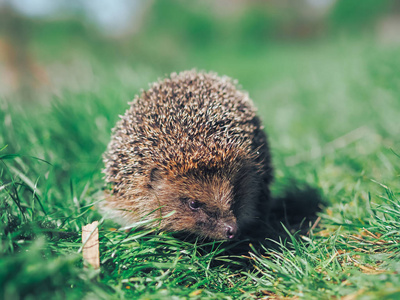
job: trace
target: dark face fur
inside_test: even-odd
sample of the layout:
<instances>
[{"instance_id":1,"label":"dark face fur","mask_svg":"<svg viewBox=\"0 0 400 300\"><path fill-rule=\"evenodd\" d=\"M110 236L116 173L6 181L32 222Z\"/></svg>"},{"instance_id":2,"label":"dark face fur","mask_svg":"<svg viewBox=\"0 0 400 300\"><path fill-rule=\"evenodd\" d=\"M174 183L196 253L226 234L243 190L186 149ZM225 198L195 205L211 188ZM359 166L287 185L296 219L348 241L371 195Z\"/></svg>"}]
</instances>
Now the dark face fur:
<instances>
[{"instance_id":1,"label":"dark face fur","mask_svg":"<svg viewBox=\"0 0 400 300\"><path fill-rule=\"evenodd\" d=\"M173 215L163 220L163 228L174 231L182 231L204 237L215 239L235 239L238 235L238 229L237 220L232 210L233 204L233 187L231 183L218 174L207 176L196 176L196 174L187 174L183 176L177 176L172 179L167 180L169 177L154 169L150 175L150 182L149 186L150 192L154 193L156 204L159 207L163 206L162 211L163 216L175 210Z\"/></svg>"}]
</instances>

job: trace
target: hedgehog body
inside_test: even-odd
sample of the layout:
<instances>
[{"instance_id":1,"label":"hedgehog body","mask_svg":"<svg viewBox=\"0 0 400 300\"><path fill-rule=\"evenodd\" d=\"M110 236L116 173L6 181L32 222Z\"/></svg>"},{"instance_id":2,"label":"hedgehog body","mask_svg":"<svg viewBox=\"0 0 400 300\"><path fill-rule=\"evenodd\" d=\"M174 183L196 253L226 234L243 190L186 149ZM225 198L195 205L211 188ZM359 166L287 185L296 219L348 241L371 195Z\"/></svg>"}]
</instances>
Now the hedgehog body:
<instances>
[{"instance_id":1,"label":"hedgehog body","mask_svg":"<svg viewBox=\"0 0 400 300\"><path fill-rule=\"evenodd\" d=\"M234 82L229 77L219 77L213 73L199 73L195 71L186 71L178 74L174 73L168 78L154 84L131 102L130 107L121 118L114 129L112 139L104 156L106 181L111 185L111 190L102 208L120 224L127 225L146 219L162 218L156 223L161 229L171 231L181 231L207 238L218 239L231 239L250 232L254 226L264 223L269 194L269 185L272 175L267 139L253 105L247 94L237 89Z\"/></svg>"}]
</instances>

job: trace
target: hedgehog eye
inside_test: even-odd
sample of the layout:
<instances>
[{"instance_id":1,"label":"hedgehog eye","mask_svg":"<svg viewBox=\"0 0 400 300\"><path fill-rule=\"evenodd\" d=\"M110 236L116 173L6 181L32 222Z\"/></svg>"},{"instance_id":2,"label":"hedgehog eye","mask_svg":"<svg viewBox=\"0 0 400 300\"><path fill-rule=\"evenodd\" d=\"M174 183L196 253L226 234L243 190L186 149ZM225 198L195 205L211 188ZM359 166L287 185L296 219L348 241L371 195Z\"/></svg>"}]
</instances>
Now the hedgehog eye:
<instances>
[{"instance_id":1,"label":"hedgehog eye","mask_svg":"<svg viewBox=\"0 0 400 300\"><path fill-rule=\"evenodd\" d=\"M194 211L195 211L199 209L200 209L201 205L202 204L198 201L194 200L189 200L188 204L190 209Z\"/></svg>"}]
</instances>

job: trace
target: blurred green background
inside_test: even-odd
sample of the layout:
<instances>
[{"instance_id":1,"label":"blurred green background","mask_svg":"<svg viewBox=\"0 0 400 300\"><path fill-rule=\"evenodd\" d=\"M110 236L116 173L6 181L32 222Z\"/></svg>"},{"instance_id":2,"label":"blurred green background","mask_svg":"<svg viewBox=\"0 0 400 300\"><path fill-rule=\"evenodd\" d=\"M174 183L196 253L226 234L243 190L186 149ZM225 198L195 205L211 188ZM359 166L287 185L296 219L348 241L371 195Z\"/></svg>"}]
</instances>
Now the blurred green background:
<instances>
[{"instance_id":1,"label":"blurred green background","mask_svg":"<svg viewBox=\"0 0 400 300\"><path fill-rule=\"evenodd\" d=\"M26 87L39 90L64 89L75 83L89 89L99 69L117 73L129 70L143 78L151 72L158 75L195 67L199 69L212 70L237 78L246 89L267 88L275 82L287 78L287 72L310 72L314 65L335 58L327 55L350 55L344 45L353 44L354 40L367 40L375 44L395 45L399 43L399 2L394 0L366 1L305 0L263 1L228 0L216 1L149 1L105 0L97 1L3 0L0 4L1 70L1 93L5 94ZM315 61L302 63L295 58L300 55L309 56L304 52L315 52ZM329 44L329 49L320 49L327 39L335 39L335 44ZM295 62L295 68L289 66Z\"/></svg>"}]
</instances>

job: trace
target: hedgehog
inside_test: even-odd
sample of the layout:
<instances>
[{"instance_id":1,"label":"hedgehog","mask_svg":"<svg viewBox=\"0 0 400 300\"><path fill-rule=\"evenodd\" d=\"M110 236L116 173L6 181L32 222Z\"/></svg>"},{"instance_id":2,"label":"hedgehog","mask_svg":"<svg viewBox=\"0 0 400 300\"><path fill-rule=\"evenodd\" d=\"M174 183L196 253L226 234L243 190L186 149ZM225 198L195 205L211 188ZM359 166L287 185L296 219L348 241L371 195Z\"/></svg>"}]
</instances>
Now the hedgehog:
<instances>
[{"instance_id":1,"label":"hedgehog","mask_svg":"<svg viewBox=\"0 0 400 300\"><path fill-rule=\"evenodd\" d=\"M141 222L150 226L158 226L160 230L183 233L213 240L230 240L246 237L266 224L272 170L268 141L255 107L248 94L237 87L237 82L226 76L221 77L214 73L191 70L178 73L173 73L165 79L152 84L149 90L143 91L129 103L130 107L117 123L112 132L111 140L103 157L105 165L104 173L108 191L102 208L112 219L125 226L156 218L157 222Z\"/></svg>"}]
</instances>

